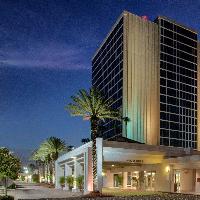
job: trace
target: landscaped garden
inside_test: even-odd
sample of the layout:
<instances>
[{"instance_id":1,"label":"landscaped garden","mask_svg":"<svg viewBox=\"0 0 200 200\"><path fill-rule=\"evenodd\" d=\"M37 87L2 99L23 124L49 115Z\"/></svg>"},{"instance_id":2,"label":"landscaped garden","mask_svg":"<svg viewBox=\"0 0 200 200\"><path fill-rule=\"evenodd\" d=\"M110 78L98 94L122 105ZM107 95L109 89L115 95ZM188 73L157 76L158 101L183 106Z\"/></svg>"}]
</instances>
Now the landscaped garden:
<instances>
[{"instance_id":1,"label":"landscaped garden","mask_svg":"<svg viewBox=\"0 0 200 200\"><path fill-rule=\"evenodd\" d=\"M150 195L161 194L160 192L144 191L137 191L132 189L128 189L112 188L113 189L109 188L103 188L103 193L104 195L119 196L133 196L138 195L136 196L140 195L138 196L145 195Z\"/></svg>"},{"instance_id":2,"label":"landscaped garden","mask_svg":"<svg viewBox=\"0 0 200 200\"><path fill-rule=\"evenodd\" d=\"M73 198L69 198L68 200L76 199L79 200L93 200L97 199L106 200L200 200L200 195L184 194L170 193L152 192L137 192L129 190L125 190L123 191L119 190L119 192L116 188L115 192L111 193L107 196L105 192L106 190L104 191L104 195L101 197L83 197L77 198L79 197ZM111 196L112 195L114 196Z\"/></svg>"}]
</instances>

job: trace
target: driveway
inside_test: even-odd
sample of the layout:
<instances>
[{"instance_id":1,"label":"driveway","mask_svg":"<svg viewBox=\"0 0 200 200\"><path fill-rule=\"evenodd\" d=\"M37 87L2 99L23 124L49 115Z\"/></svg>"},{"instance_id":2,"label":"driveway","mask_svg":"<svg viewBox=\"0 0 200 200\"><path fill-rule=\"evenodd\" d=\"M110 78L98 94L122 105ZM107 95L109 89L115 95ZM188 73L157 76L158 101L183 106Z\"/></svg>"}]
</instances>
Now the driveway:
<instances>
[{"instance_id":1,"label":"driveway","mask_svg":"<svg viewBox=\"0 0 200 200\"><path fill-rule=\"evenodd\" d=\"M30 184L22 183L24 184L20 184L20 188L19 188L15 190L9 191L8 194L14 196L16 200L19 199L32 199L49 198L63 198L80 196L82 194L80 193L70 192L65 190L50 188L46 188L46 187L35 184Z\"/></svg>"}]
</instances>

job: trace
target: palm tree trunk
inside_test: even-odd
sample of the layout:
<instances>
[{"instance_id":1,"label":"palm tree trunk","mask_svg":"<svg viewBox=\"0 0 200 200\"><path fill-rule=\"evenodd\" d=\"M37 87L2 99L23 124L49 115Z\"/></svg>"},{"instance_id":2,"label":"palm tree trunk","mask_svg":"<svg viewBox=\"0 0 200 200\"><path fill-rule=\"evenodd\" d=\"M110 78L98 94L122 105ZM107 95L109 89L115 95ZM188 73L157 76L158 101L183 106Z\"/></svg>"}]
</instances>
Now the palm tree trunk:
<instances>
[{"instance_id":1,"label":"palm tree trunk","mask_svg":"<svg viewBox=\"0 0 200 200\"><path fill-rule=\"evenodd\" d=\"M4 178L5 184L5 196L7 196L8 185L8 181L7 177Z\"/></svg>"},{"instance_id":2,"label":"palm tree trunk","mask_svg":"<svg viewBox=\"0 0 200 200\"><path fill-rule=\"evenodd\" d=\"M48 179L48 183L50 183L50 163L49 161L47 167L48 171L47 175Z\"/></svg>"},{"instance_id":3,"label":"palm tree trunk","mask_svg":"<svg viewBox=\"0 0 200 200\"><path fill-rule=\"evenodd\" d=\"M55 160L52 167L52 183L55 184Z\"/></svg>"},{"instance_id":4,"label":"palm tree trunk","mask_svg":"<svg viewBox=\"0 0 200 200\"><path fill-rule=\"evenodd\" d=\"M53 161L51 161L49 165L49 174L50 176L49 179L51 185L53 182Z\"/></svg>"},{"instance_id":5,"label":"palm tree trunk","mask_svg":"<svg viewBox=\"0 0 200 200\"><path fill-rule=\"evenodd\" d=\"M48 161L45 166L46 170L45 171L45 178L47 184L49 181L49 175L48 177L49 173L49 166Z\"/></svg>"},{"instance_id":6,"label":"palm tree trunk","mask_svg":"<svg viewBox=\"0 0 200 200\"><path fill-rule=\"evenodd\" d=\"M39 161L36 161L36 167L38 171L37 172L39 179L39 183L41 179L39 178L41 177L40 170L40 166Z\"/></svg>"},{"instance_id":7,"label":"palm tree trunk","mask_svg":"<svg viewBox=\"0 0 200 200\"><path fill-rule=\"evenodd\" d=\"M43 161L42 168L42 175L45 181L46 176L45 178L45 163Z\"/></svg>"},{"instance_id":8,"label":"palm tree trunk","mask_svg":"<svg viewBox=\"0 0 200 200\"><path fill-rule=\"evenodd\" d=\"M97 157L96 146L96 142L98 127L98 119L91 119L91 131L92 147L92 153L93 169L93 191L97 191L98 190L97 185Z\"/></svg>"}]
</instances>

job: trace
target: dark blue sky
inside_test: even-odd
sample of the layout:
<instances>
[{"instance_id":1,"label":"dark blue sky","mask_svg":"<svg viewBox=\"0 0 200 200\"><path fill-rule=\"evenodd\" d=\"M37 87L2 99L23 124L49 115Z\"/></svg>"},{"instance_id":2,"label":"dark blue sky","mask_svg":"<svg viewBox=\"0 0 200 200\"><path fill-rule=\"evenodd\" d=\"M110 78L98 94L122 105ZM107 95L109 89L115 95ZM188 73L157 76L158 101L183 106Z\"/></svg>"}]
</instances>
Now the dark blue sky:
<instances>
[{"instance_id":1,"label":"dark blue sky","mask_svg":"<svg viewBox=\"0 0 200 200\"><path fill-rule=\"evenodd\" d=\"M13 149L28 151L37 147L41 141L50 136L56 136L65 139L68 144L78 146L82 137L89 137L89 123L79 118L72 118L69 114L64 111L64 106L70 102L70 96L74 94L81 88L89 88L91 83L91 59L95 51L117 18L124 9L139 15L148 15L150 20L155 19L157 15L162 15L167 16L195 29L200 33L200 0L100 0L62 0L0 0L0 146L7 146Z\"/></svg>"}]
</instances>

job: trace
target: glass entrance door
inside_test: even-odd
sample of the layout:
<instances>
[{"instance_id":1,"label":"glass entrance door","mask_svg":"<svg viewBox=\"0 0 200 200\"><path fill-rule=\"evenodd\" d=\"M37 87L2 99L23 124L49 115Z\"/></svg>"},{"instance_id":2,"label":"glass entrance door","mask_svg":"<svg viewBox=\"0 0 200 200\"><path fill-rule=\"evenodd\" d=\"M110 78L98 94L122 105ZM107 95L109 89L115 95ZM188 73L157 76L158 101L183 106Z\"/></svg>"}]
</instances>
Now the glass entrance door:
<instances>
[{"instance_id":1,"label":"glass entrance door","mask_svg":"<svg viewBox=\"0 0 200 200\"><path fill-rule=\"evenodd\" d=\"M142 190L150 191L154 191L155 187L155 176L156 172L154 171L143 171L143 173L142 173L138 171L133 171L135 172L127 172L127 187L133 189L137 190L142 188Z\"/></svg>"},{"instance_id":2,"label":"glass entrance door","mask_svg":"<svg viewBox=\"0 0 200 200\"><path fill-rule=\"evenodd\" d=\"M135 189L135 191L138 187L139 171L135 171L133 172L127 172L127 187L133 189Z\"/></svg>"},{"instance_id":3,"label":"glass entrance door","mask_svg":"<svg viewBox=\"0 0 200 200\"><path fill-rule=\"evenodd\" d=\"M180 192L180 171L179 170L175 170L174 177L174 192Z\"/></svg>"},{"instance_id":4,"label":"glass entrance door","mask_svg":"<svg viewBox=\"0 0 200 200\"><path fill-rule=\"evenodd\" d=\"M113 176L114 180L113 184L114 183L113 187L114 186L115 187L119 187L118 177L119 175L118 174L114 174L114 178Z\"/></svg>"},{"instance_id":5,"label":"glass entrance door","mask_svg":"<svg viewBox=\"0 0 200 200\"><path fill-rule=\"evenodd\" d=\"M145 189L148 191L154 191L155 187L155 172L149 171L151 172L145 172L144 176L145 178L144 177Z\"/></svg>"}]
</instances>

